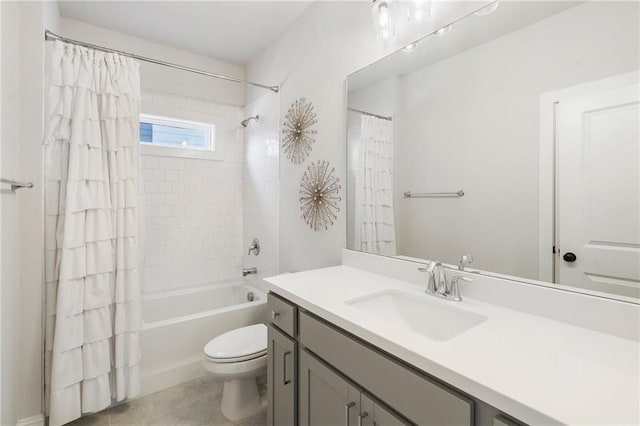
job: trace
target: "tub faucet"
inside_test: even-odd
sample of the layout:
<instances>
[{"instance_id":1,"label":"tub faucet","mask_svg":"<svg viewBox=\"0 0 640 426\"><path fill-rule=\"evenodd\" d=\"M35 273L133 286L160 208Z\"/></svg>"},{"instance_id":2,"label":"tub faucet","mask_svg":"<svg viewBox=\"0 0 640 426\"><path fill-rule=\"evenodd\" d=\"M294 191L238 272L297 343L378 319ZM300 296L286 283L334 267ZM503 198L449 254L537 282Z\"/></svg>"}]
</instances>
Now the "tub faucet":
<instances>
[{"instance_id":1,"label":"tub faucet","mask_svg":"<svg viewBox=\"0 0 640 426\"><path fill-rule=\"evenodd\" d=\"M257 274L257 272L258 272L256 267L251 267L253 268L244 268L242 269L242 273L243 277L245 277L251 274Z\"/></svg>"}]
</instances>

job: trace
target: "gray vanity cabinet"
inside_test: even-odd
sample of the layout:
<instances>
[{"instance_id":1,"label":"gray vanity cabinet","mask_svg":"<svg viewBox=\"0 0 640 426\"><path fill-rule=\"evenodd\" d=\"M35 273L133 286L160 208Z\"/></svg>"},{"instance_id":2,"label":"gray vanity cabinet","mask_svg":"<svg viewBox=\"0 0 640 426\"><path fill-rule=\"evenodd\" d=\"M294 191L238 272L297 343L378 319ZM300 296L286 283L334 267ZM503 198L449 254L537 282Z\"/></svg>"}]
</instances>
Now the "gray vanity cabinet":
<instances>
[{"instance_id":1,"label":"gray vanity cabinet","mask_svg":"<svg viewBox=\"0 0 640 426\"><path fill-rule=\"evenodd\" d=\"M303 347L311 351L327 363L383 402L413 423L425 426L447 425L468 426L473 425L474 411L474 400L450 388L439 383L414 370L409 368L322 320L307 312L300 311L298 324L299 332L298 340Z\"/></svg>"},{"instance_id":2,"label":"gray vanity cabinet","mask_svg":"<svg viewBox=\"0 0 640 426\"><path fill-rule=\"evenodd\" d=\"M300 426L356 425L360 407L360 391L325 365L306 350L301 350L299 361L299 403L300 407L299 422Z\"/></svg>"},{"instance_id":3,"label":"gray vanity cabinet","mask_svg":"<svg viewBox=\"0 0 640 426\"><path fill-rule=\"evenodd\" d=\"M373 398L307 351L302 348L299 359L299 402L300 406L299 423L302 426L356 425L361 426L404 426L412 424L378 403Z\"/></svg>"},{"instance_id":4,"label":"gray vanity cabinet","mask_svg":"<svg viewBox=\"0 0 640 426\"><path fill-rule=\"evenodd\" d=\"M267 367L268 385L268 405L267 424L271 426L292 426L297 424L297 381L298 345L295 339L297 320L297 307L289 302L272 293L268 293L268 300L269 315L268 322L268 363Z\"/></svg>"},{"instance_id":5,"label":"gray vanity cabinet","mask_svg":"<svg viewBox=\"0 0 640 426\"><path fill-rule=\"evenodd\" d=\"M269 324L268 329L268 366L267 370L268 380L268 424L279 426L292 426L296 424L296 374L297 346L296 342L273 326Z\"/></svg>"}]
</instances>

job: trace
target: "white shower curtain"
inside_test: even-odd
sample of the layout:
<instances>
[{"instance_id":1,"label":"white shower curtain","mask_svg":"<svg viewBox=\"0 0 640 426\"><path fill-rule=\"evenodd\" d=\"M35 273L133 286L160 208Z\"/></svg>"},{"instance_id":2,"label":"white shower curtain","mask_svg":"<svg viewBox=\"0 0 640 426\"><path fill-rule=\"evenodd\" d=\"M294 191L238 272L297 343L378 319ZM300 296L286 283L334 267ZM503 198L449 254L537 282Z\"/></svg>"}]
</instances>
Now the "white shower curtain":
<instances>
[{"instance_id":1,"label":"white shower curtain","mask_svg":"<svg viewBox=\"0 0 640 426\"><path fill-rule=\"evenodd\" d=\"M396 245L393 203L393 126L391 121L371 116L361 116L361 127L360 165L356 182L355 231L355 241L360 250L370 253L392 256L396 255Z\"/></svg>"},{"instance_id":2,"label":"white shower curtain","mask_svg":"<svg viewBox=\"0 0 640 426\"><path fill-rule=\"evenodd\" d=\"M138 273L139 217L138 179L139 173L138 116L140 99L139 64L124 56L96 51L56 41L48 44L49 65L44 143L45 195L45 268L46 296L45 379L47 408L52 426L61 425L79 417L83 413L99 411L118 401L137 395L140 391L139 360L139 332L141 321L141 293Z\"/></svg>"}]
</instances>

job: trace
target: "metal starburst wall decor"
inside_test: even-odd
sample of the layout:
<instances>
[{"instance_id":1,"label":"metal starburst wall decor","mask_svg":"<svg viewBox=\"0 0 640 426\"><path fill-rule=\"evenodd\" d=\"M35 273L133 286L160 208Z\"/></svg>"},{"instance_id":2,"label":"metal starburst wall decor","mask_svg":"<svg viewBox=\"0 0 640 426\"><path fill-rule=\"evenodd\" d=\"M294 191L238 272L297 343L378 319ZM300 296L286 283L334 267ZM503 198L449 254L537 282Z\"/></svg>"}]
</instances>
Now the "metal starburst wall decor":
<instances>
[{"instance_id":1,"label":"metal starburst wall decor","mask_svg":"<svg viewBox=\"0 0 640 426\"><path fill-rule=\"evenodd\" d=\"M316 162L312 162L307 168L302 178L300 188L301 217L314 231L327 230L329 225L333 225L340 210L337 204L342 200L338 195L341 188L339 179L334 176L334 168L329 169L330 166L328 162L319 160Z\"/></svg>"},{"instance_id":2,"label":"metal starburst wall decor","mask_svg":"<svg viewBox=\"0 0 640 426\"><path fill-rule=\"evenodd\" d=\"M309 154L312 149L312 145L315 141L314 136L318 132L311 127L317 123L316 116L313 105L304 98L300 98L293 103L285 116L283 127L283 135L282 146L287 157L289 159L296 164L302 163Z\"/></svg>"}]
</instances>

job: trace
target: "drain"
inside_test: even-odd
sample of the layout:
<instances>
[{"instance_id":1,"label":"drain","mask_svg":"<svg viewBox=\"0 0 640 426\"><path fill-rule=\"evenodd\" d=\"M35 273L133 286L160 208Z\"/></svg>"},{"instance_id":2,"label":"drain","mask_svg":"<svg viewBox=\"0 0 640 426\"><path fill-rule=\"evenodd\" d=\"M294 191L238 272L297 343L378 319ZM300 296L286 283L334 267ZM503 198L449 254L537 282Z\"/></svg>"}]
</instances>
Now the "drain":
<instances>
[{"instance_id":1,"label":"drain","mask_svg":"<svg viewBox=\"0 0 640 426\"><path fill-rule=\"evenodd\" d=\"M250 303L251 302L255 300L255 296L253 292L248 292L247 295L247 299Z\"/></svg>"}]
</instances>

